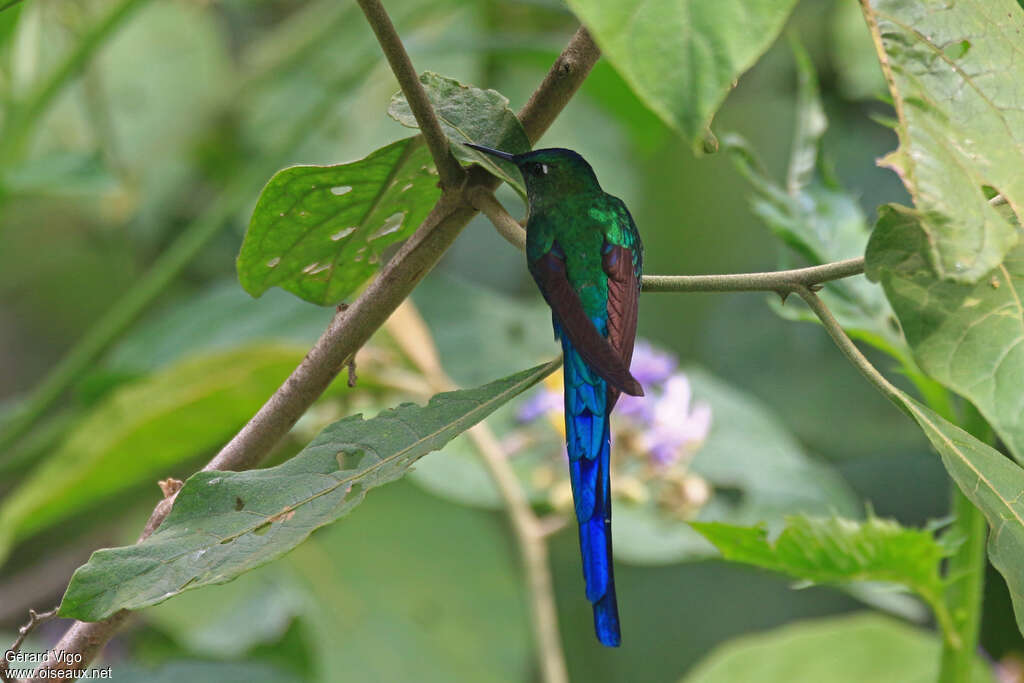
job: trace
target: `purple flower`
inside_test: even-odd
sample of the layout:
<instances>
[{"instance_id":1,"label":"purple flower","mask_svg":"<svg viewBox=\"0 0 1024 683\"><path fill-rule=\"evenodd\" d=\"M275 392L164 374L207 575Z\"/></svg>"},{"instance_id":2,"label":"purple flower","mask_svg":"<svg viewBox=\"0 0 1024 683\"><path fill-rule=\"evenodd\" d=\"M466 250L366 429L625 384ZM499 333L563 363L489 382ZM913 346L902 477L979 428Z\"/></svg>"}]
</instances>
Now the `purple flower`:
<instances>
[{"instance_id":1,"label":"purple flower","mask_svg":"<svg viewBox=\"0 0 1024 683\"><path fill-rule=\"evenodd\" d=\"M640 397L622 394L615 408L615 413L621 416L625 416L643 425L650 425L653 420L653 397L649 395ZM650 393L649 385L645 390Z\"/></svg>"},{"instance_id":2,"label":"purple flower","mask_svg":"<svg viewBox=\"0 0 1024 683\"><path fill-rule=\"evenodd\" d=\"M561 394L542 386L540 390L522 403L517 413L517 418L520 423L526 423L537 419L549 413L563 410L563 398Z\"/></svg>"},{"instance_id":3,"label":"purple flower","mask_svg":"<svg viewBox=\"0 0 1024 683\"><path fill-rule=\"evenodd\" d=\"M631 374L645 387L665 381L675 370L677 366L677 359L670 353L655 349L650 343L643 339L638 339L635 344L634 351L630 367Z\"/></svg>"},{"instance_id":4,"label":"purple flower","mask_svg":"<svg viewBox=\"0 0 1024 683\"><path fill-rule=\"evenodd\" d=\"M644 435L644 444L653 461L660 466L672 465L685 455L694 451L707 438L711 424L711 407L705 403L699 402L691 406L692 393L689 380L681 373L671 375L664 384L664 392L654 401L652 425Z\"/></svg>"}]
</instances>

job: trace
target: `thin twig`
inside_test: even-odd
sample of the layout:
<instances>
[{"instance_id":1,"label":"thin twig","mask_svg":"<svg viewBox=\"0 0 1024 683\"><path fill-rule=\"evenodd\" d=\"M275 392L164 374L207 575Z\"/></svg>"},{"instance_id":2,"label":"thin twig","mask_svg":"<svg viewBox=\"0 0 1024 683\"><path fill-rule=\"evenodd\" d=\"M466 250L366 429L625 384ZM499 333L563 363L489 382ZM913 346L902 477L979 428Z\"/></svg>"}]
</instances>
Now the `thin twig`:
<instances>
[{"instance_id":1,"label":"thin twig","mask_svg":"<svg viewBox=\"0 0 1024 683\"><path fill-rule=\"evenodd\" d=\"M239 470L250 468L262 460L335 377L345 364L408 295L419 281L436 263L477 211L460 195L444 194L421 225L344 314L336 315L333 321L302 362L261 409L217 455L204 469ZM519 115L529 138L534 141L539 138L583 82L600 55L586 32L577 31L549 74ZM122 610L105 620L97 622L75 622L54 648L70 655L62 660L81 658L75 668L85 668L123 624L131 612ZM470 171L466 190L480 186L492 189L497 186L498 180L477 167ZM34 671L33 681L50 680L56 670L67 670L52 656ZM148 525L155 529L167 514L164 510L155 509Z\"/></svg>"},{"instance_id":2,"label":"thin twig","mask_svg":"<svg viewBox=\"0 0 1024 683\"><path fill-rule=\"evenodd\" d=\"M644 292L776 292L782 297L796 291L798 287L810 287L860 274L864 271L864 257L857 257L822 265L767 272L743 272L718 275L644 275L642 286ZM469 199L494 225L503 238L520 251L526 248L526 232L516 219L512 217L495 197L493 192L484 187L476 187L468 195Z\"/></svg>"},{"instance_id":3,"label":"thin twig","mask_svg":"<svg viewBox=\"0 0 1024 683\"><path fill-rule=\"evenodd\" d=\"M452 154L448 139L442 129L431 104L419 80L417 73L391 20L379 0L357 0L373 30L415 118L438 171L440 185L443 190L457 190L466 179L466 172Z\"/></svg>"},{"instance_id":4,"label":"thin twig","mask_svg":"<svg viewBox=\"0 0 1024 683\"><path fill-rule=\"evenodd\" d=\"M58 612L56 607L48 611L39 613L32 609L29 609L29 621L24 625L19 628L19 634L15 641L7 650L8 653L15 653L19 652L27 636L39 625L54 618ZM4 683L8 683L12 680L8 675L10 658L5 655L0 662L0 678Z\"/></svg>"},{"instance_id":5,"label":"thin twig","mask_svg":"<svg viewBox=\"0 0 1024 683\"><path fill-rule=\"evenodd\" d=\"M642 278L642 291L647 292L707 292L774 291L783 296L795 291L798 286L812 287L822 283L864 273L864 257L858 257L821 265L789 270L754 273L681 276L673 275L647 275ZM501 236L521 250L525 249L526 233L522 226L509 214L487 188L475 188L468 196L475 206L487 216Z\"/></svg>"},{"instance_id":6,"label":"thin twig","mask_svg":"<svg viewBox=\"0 0 1024 683\"><path fill-rule=\"evenodd\" d=\"M783 295L826 282L861 274L865 268L863 256L821 265L803 268L779 271L752 273L682 276L652 275L643 277L642 290L646 292L704 292L773 291Z\"/></svg>"}]
</instances>

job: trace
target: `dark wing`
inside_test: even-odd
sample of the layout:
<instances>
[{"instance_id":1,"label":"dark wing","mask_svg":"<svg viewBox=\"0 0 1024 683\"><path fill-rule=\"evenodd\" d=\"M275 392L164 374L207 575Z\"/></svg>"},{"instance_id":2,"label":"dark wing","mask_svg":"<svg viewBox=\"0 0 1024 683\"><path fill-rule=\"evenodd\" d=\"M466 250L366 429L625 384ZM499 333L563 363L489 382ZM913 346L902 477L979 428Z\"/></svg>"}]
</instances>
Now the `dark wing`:
<instances>
[{"instance_id":1,"label":"dark wing","mask_svg":"<svg viewBox=\"0 0 1024 683\"><path fill-rule=\"evenodd\" d=\"M628 361L624 363L621 353L606 338L601 335L585 312L579 299L568 280L564 259L556 246L530 265L531 271L562 329L585 362L599 375L617 389L634 396L643 396L643 389L637 380L629 373ZM635 311L633 326L635 332Z\"/></svg>"},{"instance_id":2,"label":"dark wing","mask_svg":"<svg viewBox=\"0 0 1024 683\"><path fill-rule=\"evenodd\" d=\"M638 316L639 282L637 274L637 266L634 262L632 250L622 246L607 244L604 249L603 258L603 269L608 279L608 341L618 355L625 367L629 368L633 352ZM609 386L609 409L617 401L619 393L615 388Z\"/></svg>"}]
</instances>

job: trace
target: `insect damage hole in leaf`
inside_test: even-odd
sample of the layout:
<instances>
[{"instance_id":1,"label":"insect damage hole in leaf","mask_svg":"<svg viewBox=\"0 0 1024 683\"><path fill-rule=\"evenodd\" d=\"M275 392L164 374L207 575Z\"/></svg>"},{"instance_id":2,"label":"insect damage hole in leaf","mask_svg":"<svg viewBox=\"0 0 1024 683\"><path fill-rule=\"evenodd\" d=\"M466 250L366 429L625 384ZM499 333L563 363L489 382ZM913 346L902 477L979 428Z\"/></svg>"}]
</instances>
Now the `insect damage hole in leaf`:
<instances>
[{"instance_id":1,"label":"insect damage hole in leaf","mask_svg":"<svg viewBox=\"0 0 1024 683\"><path fill-rule=\"evenodd\" d=\"M430 170L433 162L421 138L415 137L394 142L355 162L330 166L298 166L279 171L262 190L237 261L239 280L248 293L258 296L271 287L278 286L308 301L322 305L336 304L354 291L378 270L382 252L390 245L406 238L423 220L440 194ZM403 218L394 226L395 214Z\"/></svg>"}]
</instances>

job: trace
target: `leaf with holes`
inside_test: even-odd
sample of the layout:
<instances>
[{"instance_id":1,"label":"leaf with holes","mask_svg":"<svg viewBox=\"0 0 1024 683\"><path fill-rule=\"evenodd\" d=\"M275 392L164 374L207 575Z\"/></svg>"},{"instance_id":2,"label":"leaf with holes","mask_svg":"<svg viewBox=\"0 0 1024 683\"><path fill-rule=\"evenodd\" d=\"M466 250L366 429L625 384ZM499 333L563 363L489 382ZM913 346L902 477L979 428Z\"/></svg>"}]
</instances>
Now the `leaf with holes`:
<instances>
[{"instance_id":1,"label":"leaf with holes","mask_svg":"<svg viewBox=\"0 0 1024 683\"><path fill-rule=\"evenodd\" d=\"M590 31L606 57L643 102L698 149L708 146L707 130L715 113L739 76L748 69L776 38L796 0L687 0L683 2L665 2L661 0L622 0L615 2L600 0L568 0L569 6Z\"/></svg>"},{"instance_id":2,"label":"leaf with holes","mask_svg":"<svg viewBox=\"0 0 1024 683\"><path fill-rule=\"evenodd\" d=\"M340 420L325 428L305 449L278 467L242 472L201 472L191 476L179 494L170 515L153 535L139 545L97 551L87 564L77 570L60 606L60 615L85 620L100 620L121 609L136 609L160 602L185 590L227 581L286 553L306 539L311 532L344 516L364 498L366 491L399 478L421 457L443 445L552 372L559 364L559 360L518 373L477 388L435 395L426 406L406 404L365 421L360 414Z\"/></svg>"},{"instance_id":3,"label":"leaf with holes","mask_svg":"<svg viewBox=\"0 0 1024 683\"><path fill-rule=\"evenodd\" d=\"M513 153L530 151L530 143L515 113L509 107L509 100L496 91L476 88L432 72L425 72L419 77L444 131L451 143L452 152L459 160L480 164L525 196L521 176L512 164L465 147L462 143L469 142ZM392 99L388 112L390 116L403 125L414 128L418 127L407 101L402 93L397 93Z\"/></svg>"},{"instance_id":4,"label":"leaf with holes","mask_svg":"<svg viewBox=\"0 0 1024 683\"><path fill-rule=\"evenodd\" d=\"M1024 245L1015 247L1002 262L975 285L936 278L927 262L929 246L926 232L917 213L899 205L881 206L879 220L867 251L868 276L880 280L897 313L918 365L930 376L971 400L996 431L1019 462L1024 463L1024 393L1021 388L1024 372Z\"/></svg>"},{"instance_id":5,"label":"leaf with holes","mask_svg":"<svg viewBox=\"0 0 1024 683\"><path fill-rule=\"evenodd\" d=\"M310 302L322 305L334 305L356 290L378 269L382 254L389 245L409 237L426 216L440 194L431 157L419 136L397 141L356 162L331 166L298 166L282 170L273 176L259 197L237 261L239 280L248 293L257 296L276 285Z\"/></svg>"},{"instance_id":6,"label":"leaf with holes","mask_svg":"<svg viewBox=\"0 0 1024 683\"><path fill-rule=\"evenodd\" d=\"M1000 263L1019 238L1015 225L988 202L991 192L1000 192L1020 218L1024 214L1024 103L1020 96L1020 84L1024 79L1024 59L1020 59L1024 12L1016 0L961 0L957 2L908 2L904 0L861 0L862 7L877 48L895 106L900 148L881 161L899 174L913 198L921 226L927 237L927 265L940 277L975 283Z\"/></svg>"}]
</instances>

